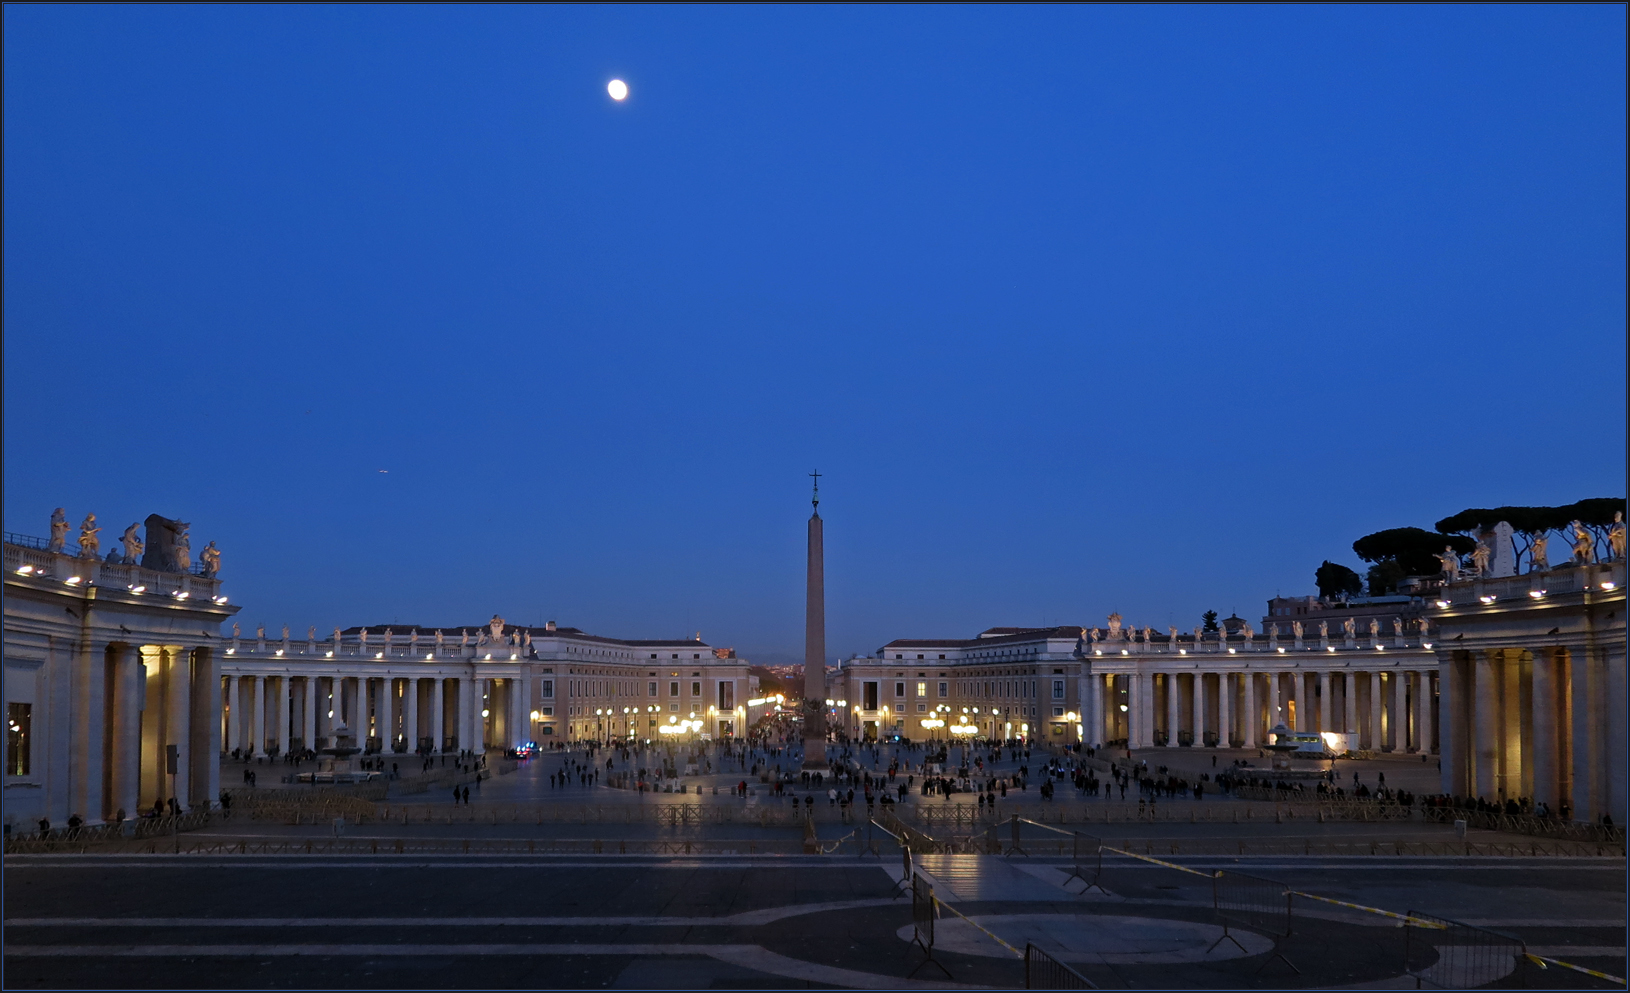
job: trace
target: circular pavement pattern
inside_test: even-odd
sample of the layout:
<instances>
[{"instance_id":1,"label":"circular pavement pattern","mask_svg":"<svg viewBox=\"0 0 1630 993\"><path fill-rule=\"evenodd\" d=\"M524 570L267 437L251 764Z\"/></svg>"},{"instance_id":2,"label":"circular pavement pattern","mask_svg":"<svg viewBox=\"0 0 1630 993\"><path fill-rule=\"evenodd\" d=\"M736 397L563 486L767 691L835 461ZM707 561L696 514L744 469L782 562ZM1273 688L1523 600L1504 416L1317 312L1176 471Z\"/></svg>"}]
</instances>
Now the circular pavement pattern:
<instances>
[{"instance_id":1,"label":"circular pavement pattern","mask_svg":"<svg viewBox=\"0 0 1630 993\"><path fill-rule=\"evenodd\" d=\"M976 915L971 920L1021 950L1028 941L1063 961L1114 964L1160 964L1220 961L1271 952L1273 941L1259 934L1235 928L1228 932L1234 940L1223 940L1223 927L1190 921L1128 916L1054 914ZM962 919L948 916L935 921L935 947L938 951L993 957L1011 957L1013 953ZM897 930L898 937L909 942L914 935L911 924Z\"/></svg>"}]
</instances>

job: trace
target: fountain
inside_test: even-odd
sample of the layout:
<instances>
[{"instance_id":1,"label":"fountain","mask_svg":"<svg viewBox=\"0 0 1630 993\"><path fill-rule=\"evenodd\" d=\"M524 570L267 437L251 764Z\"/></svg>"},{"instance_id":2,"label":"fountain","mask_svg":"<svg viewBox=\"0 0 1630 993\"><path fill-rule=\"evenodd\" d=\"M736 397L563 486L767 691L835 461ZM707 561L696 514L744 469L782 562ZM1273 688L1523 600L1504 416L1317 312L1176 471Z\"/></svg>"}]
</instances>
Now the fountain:
<instances>
[{"instance_id":1,"label":"fountain","mask_svg":"<svg viewBox=\"0 0 1630 993\"><path fill-rule=\"evenodd\" d=\"M318 750L318 767L314 772L298 774L297 781L305 783L350 784L369 781L379 776L379 772L358 770L353 767L353 757L363 750L356 745L356 738L343 723L337 723L332 729L329 747Z\"/></svg>"}]
</instances>

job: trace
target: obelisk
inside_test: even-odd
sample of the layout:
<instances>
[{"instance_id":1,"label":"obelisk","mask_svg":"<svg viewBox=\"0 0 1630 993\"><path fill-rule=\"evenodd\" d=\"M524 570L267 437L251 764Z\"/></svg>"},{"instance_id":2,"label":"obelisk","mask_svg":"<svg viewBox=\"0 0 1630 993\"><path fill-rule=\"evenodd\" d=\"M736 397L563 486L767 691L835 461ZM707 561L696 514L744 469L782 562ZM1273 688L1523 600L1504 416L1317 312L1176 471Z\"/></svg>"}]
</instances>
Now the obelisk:
<instances>
[{"instance_id":1,"label":"obelisk","mask_svg":"<svg viewBox=\"0 0 1630 993\"><path fill-rule=\"evenodd\" d=\"M814 482L812 500L813 512L808 524L808 542L806 588L806 620L804 678L804 769L825 769L827 765L826 752L826 706L823 523L818 513L818 471L810 474Z\"/></svg>"}]
</instances>

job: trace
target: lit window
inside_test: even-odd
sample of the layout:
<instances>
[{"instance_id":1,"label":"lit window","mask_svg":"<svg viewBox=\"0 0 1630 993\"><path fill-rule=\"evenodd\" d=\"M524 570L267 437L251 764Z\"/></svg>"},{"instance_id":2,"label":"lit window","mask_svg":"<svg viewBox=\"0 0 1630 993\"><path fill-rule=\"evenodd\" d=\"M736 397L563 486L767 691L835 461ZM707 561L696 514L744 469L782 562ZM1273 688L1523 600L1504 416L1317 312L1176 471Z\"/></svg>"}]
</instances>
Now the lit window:
<instances>
[{"instance_id":1,"label":"lit window","mask_svg":"<svg viewBox=\"0 0 1630 993\"><path fill-rule=\"evenodd\" d=\"M6 775L25 776L30 774L31 762L31 703L12 703L7 704L8 721L7 726Z\"/></svg>"},{"instance_id":2,"label":"lit window","mask_svg":"<svg viewBox=\"0 0 1630 993\"><path fill-rule=\"evenodd\" d=\"M927 686L926 682L918 682L916 686L916 697L923 698L927 696Z\"/></svg>"}]
</instances>

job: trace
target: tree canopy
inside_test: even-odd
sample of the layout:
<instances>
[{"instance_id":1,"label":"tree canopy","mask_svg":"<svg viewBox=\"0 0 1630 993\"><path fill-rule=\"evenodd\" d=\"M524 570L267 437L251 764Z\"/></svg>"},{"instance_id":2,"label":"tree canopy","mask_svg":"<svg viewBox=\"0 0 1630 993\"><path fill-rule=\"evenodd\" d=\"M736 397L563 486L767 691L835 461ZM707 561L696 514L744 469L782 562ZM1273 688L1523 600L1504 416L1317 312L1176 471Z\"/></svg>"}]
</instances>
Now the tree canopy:
<instances>
[{"instance_id":1,"label":"tree canopy","mask_svg":"<svg viewBox=\"0 0 1630 993\"><path fill-rule=\"evenodd\" d=\"M1625 510L1625 500L1621 498L1590 498L1567 505L1554 507L1530 507L1508 506L1493 508L1471 508L1438 521L1435 526L1442 532L1472 533L1491 528L1502 520L1509 523L1515 531L1528 535L1564 530L1574 519L1592 528L1603 528L1611 525L1615 513Z\"/></svg>"},{"instance_id":2,"label":"tree canopy","mask_svg":"<svg viewBox=\"0 0 1630 993\"><path fill-rule=\"evenodd\" d=\"M1362 594L1364 588L1362 578L1353 570L1345 566L1325 560L1316 571L1315 578L1320 596L1327 599L1333 599L1343 596L1354 596Z\"/></svg>"},{"instance_id":3,"label":"tree canopy","mask_svg":"<svg viewBox=\"0 0 1630 993\"><path fill-rule=\"evenodd\" d=\"M1202 615L1203 627L1203 631L1210 632L1218 630L1218 626L1217 622L1218 614L1215 610L1208 610Z\"/></svg>"},{"instance_id":4,"label":"tree canopy","mask_svg":"<svg viewBox=\"0 0 1630 993\"><path fill-rule=\"evenodd\" d=\"M1476 544L1473 539L1460 534L1427 531L1419 528L1407 527L1384 530L1362 537L1352 544L1353 551L1364 561L1375 563L1395 560L1405 575L1431 575L1440 571L1441 563L1435 558L1447 545L1463 556L1474 550Z\"/></svg>"}]
</instances>

